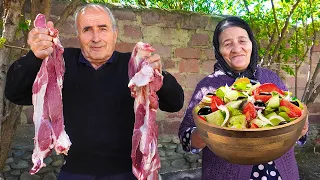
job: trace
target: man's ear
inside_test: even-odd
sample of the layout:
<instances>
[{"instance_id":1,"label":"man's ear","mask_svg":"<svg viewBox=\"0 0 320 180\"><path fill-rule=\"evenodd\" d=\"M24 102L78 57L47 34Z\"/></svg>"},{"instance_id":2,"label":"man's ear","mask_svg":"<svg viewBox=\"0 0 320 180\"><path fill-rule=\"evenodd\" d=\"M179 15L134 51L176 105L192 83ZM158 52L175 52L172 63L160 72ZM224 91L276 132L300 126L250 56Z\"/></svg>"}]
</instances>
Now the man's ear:
<instances>
[{"instance_id":1,"label":"man's ear","mask_svg":"<svg viewBox=\"0 0 320 180\"><path fill-rule=\"evenodd\" d=\"M114 36L117 41L118 32L118 29L117 27L114 31Z\"/></svg>"}]
</instances>

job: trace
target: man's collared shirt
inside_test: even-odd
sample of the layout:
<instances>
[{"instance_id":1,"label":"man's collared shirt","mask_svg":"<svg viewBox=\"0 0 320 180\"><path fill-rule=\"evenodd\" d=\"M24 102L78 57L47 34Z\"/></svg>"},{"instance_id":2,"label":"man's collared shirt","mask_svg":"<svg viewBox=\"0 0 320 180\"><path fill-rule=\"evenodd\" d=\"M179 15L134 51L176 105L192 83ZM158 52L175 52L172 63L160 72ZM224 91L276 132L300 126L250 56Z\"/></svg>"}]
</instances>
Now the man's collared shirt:
<instances>
[{"instance_id":1,"label":"man's collared shirt","mask_svg":"<svg viewBox=\"0 0 320 180\"><path fill-rule=\"evenodd\" d=\"M79 58L79 62L84 64L88 66L93 68L93 67L89 61L83 56L82 52L81 51ZM113 62L115 58L115 53L113 52L112 56L105 62L107 63L105 63L98 68L97 70L103 67L107 64L109 64L113 63Z\"/></svg>"}]
</instances>

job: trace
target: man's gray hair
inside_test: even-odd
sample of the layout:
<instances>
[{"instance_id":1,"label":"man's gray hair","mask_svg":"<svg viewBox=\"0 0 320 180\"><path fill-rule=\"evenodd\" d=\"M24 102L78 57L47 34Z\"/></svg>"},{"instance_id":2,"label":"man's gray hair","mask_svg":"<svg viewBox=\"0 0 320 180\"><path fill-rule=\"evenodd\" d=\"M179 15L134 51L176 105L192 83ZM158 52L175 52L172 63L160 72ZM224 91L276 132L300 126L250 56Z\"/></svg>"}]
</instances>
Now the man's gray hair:
<instances>
[{"instance_id":1,"label":"man's gray hair","mask_svg":"<svg viewBox=\"0 0 320 180\"><path fill-rule=\"evenodd\" d=\"M78 34L77 23L77 21L79 13L83 13L86 9L91 8L102 8L109 16L112 23L112 27L114 32L117 29L116 24L116 22L114 17L112 13L109 8L104 5L100 4L88 3L90 4L87 4L81 7L76 11L74 16L75 22L76 33Z\"/></svg>"}]
</instances>

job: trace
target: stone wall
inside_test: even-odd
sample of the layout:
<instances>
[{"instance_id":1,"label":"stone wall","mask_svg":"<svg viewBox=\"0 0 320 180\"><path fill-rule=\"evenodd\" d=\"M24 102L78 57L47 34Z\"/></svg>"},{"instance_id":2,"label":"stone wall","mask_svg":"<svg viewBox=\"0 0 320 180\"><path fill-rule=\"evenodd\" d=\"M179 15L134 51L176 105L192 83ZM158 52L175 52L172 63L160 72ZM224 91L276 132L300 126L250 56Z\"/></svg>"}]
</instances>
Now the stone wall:
<instances>
[{"instance_id":1,"label":"stone wall","mask_svg":"<svg viewBox=\"0 0 320 180\"><path fill-rule=\"evenodd\" d=\"M115 6L109 5L116 19L119 32L116 50L123 52L131 52L136 42L141 41L150 43L156 49L155 53L158 53L162 59L164 68L175 76L177 80L184 89L185 99L184 107L178 113L169 113L158 111L157 118L160 134L167 134L176 135L185 110L189 102L195 87L198 82L213 71L213 67L215 60L212 44L212 38L214 29L221 17L205 15L190 12L168 11L156 9L149 9ZM64 47L79 47L74 26L74 17L69 17L60 30L60 38ZM298 74L298 82L297 86L298 90L297 97L301 98L304 89L306 84L308 65L303 64ZM60 1L54 1L52 5L52 13L51 20L56 20L63 11L67 4ZM294 92L294 77L282 73L280 75L290 91ZM310 114L315 115L320 114L320 95L316 100L314 105L309 106ZM315 63L320 57L320 45L314 48L313 57ZM31 114L28 109L21 115L28 119L28 123L32 123ZM317 65L313 64L313 69Z\"/></svg>"},{"instance_id":2,"label":"stone wall","mask_svg":"<svg viewBox=\"0 0 320 180\"><path fill-rule=\"evenodd\" d=\"M118 41L115 49L122 52L128 52L132 50L136 42L141 41L150 43L156 49L156 53L160 54L165 69L174 75L183 88L185 95L185 101L183 109L176 113L167 113L159 111L157 117L160 135L159 142L159 151L161 158L162 167L160 172L164 173L176 170L201 167L201 159L200 155L193 155L182 151L181 146L177 137L177 132L185 110L188 104L197 83L204 77L212 72L215 61L214 54L212 48L212 37L215 26L221 17L211 16L188 12L168 11L153 9L146 9L126 7L110 6L110 7L116 18L119 30ZM31 164L31 156L33 145L32 107L24 107L21 116L21 124L18 126L28 132L18 129L15 141L13 145L7 161L7 165L4 170L7 178L12 180L19 179L25 180L32 179L55 179L63 162L63 158L55 154L46 159L48 166L41 171L38 175L30 176L27 172L30 168ZM64 47L79 47L75 32L73 17L69 17L60 30L60 38ZM298 97L300 98L306 82L307 63L301 69L298 75ZM51 20L56 20L67 5L60 1L54 1L52 5L52 13ZM309 107L311 118L315 123L320 110L320 98L318 97L315 104ZM294 88L294 81L293 77L283 75L284 81L292 92ZM314 59L319 59L320 53L320 46L315 48Z\"/></svg>"}]
</instances>

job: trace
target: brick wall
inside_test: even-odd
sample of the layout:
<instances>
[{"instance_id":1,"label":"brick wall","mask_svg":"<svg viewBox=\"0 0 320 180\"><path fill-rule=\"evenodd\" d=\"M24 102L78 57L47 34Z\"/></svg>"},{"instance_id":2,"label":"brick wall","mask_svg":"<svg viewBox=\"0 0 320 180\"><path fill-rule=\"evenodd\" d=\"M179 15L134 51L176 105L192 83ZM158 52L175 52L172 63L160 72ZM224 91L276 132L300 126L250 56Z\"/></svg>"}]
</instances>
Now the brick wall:
<instances>
[{"instance_id":1,"label":"brick wall","mask_svg":"<svg viewBox=\"0 0 320 180\"><path fill-rule=\"evenodd\" d=\"M178 81L183 87L185 95L185 103L183 109L176 113L167 113L159 111L157 119L158 121L160 134L172 134L176 135L181 121L183 117L184 111L188 104L196 84L204 77L213 71L213 67L215 60L212 45L212 39L214 28L221 18L189 12L167 11L155 9L139 9L128 7L124 7L110 6L110 7L116 18L119 31L118 40L116 50L123 52L128 52L132 50L136 42L141 41L149 43L156 48L156 52L162 57L164 68L175 76ZM73 17L69 17L67 21L60 30L60 38L64 47L80 47L75 34L75 29L73 25L74 21ZM299 73L298 82L298 96L300 99L305 85L306 79L307 65L304 65ZM52 9L52 19L57 19L62 12L66 5L61 2L53 2ZM285 76L284 81L290 90L294 93L294 77ZM310 113L315 114L320 112L320 98L318 97L314 106L310 108ZM21 114L27 122L32 122L29 111L26 108L26 113ZM317 51L314 55L315 60L319 59L320 51L320 45L313 51Z\"/></svg>"}]
</instances>

